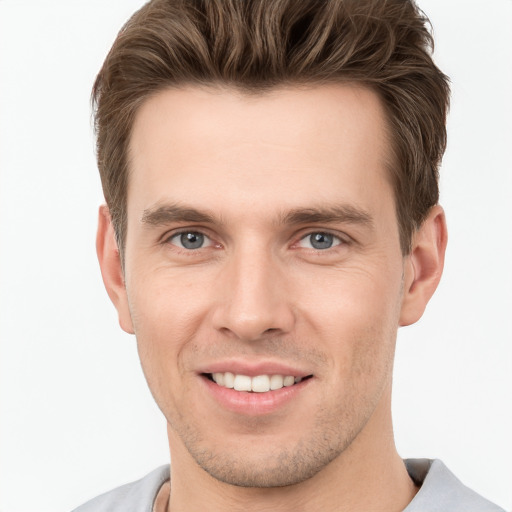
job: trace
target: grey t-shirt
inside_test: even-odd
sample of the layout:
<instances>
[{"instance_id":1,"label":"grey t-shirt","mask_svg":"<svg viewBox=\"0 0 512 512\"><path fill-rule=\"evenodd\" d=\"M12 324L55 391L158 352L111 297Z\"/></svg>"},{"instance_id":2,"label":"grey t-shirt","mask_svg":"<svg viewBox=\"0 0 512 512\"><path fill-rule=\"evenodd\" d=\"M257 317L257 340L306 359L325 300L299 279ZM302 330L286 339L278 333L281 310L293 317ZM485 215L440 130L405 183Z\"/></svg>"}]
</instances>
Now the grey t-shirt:
<instances>
[{"instance_id":1,"label":"grey t-shirt","mask_svg":"<svg viewBox=\"0 0 512 512\"><path fill-rule=\"evenodd\" d=\"M504 510L490 502L462 484L448 469L440 460L418 459L406 459L405 463L410 476L417 485L422 487L403 512L505 512ZM72 512L152 512L154 502L160 488L169 478L170 473L168 465L156 469L140 480L124 485L97 497L77 508Z\"/></svg>"}]
</instances>

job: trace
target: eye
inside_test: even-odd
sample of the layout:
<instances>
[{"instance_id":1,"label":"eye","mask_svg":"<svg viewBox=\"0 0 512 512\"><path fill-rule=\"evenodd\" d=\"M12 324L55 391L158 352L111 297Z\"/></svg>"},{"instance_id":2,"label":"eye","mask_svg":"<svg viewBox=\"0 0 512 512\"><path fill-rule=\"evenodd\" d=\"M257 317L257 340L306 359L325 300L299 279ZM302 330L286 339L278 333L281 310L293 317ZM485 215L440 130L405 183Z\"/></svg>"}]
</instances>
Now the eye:
<instances>
[{"instance_id":1,"label":"eye","mask_svg":"<svg viewBox=\"0 0 512 512\"><path fill-rule=\"evenodd\" d=\"M207 247L213 245L210 239L202 233L193 231L184 231L186 232L177 233L168 238L168 242L180 248L189 250L193 250L202 248Z\"/></svg>"},{"instance_id":2,"label":"eye","mask_svg":"<svg viewBox=\"0 0 512 512\"><path fill-rule=\"evenodd\" d=\"M313 232L302 238L299 242L298 246L305 248L319 250L325 250L341 244L342 240L338 237L330 233L324 232Z\"/></svg>"}]
</instances>

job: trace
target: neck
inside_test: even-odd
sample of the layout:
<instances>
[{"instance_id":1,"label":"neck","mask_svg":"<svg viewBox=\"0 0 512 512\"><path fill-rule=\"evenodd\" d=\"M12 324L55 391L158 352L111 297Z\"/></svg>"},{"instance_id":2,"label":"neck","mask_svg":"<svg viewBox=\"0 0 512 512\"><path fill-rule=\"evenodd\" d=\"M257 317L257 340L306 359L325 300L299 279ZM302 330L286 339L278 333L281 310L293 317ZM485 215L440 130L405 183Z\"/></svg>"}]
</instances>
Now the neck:
<instances>
[{"instance_id":1,"label":"neck","mask_svg":"<svg viewBox=\"0 0 512 512\"><path fill-rule=\"evenodd\" d=\"M248 512L267 510L278 512L292 511L361 512L371 510L382 512L398 512L404 510L417 491L406 470L404 463L397 453L393 438L390 410L390 392L381 401L372 417L350 446L334 460L313 477L301 483L285 487L267 488L245 488L219 482L196 465L182 444L169 432L172 451L170 512L202 512L207 508L209 512L233 511Z\"/></svg>"}]
</instances>

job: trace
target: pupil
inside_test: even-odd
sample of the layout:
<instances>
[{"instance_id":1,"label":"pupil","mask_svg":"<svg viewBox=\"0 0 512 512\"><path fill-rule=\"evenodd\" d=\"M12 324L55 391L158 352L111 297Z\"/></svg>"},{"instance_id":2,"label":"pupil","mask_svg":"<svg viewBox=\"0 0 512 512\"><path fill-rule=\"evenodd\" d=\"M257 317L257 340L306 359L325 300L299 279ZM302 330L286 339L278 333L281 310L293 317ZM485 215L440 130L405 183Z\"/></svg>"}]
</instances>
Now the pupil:
<instances>
[{"instance_id":1,"label":"pupil","mask_svg":"<svg viewBox=\"0 0 512 512\"><path fill-rule=\"evenodd\" d=\"M310 236L310 241L312 246L316 249L327 249L332 247L333 241L333 235L326 233L315 233Z\"/></svg>"},{"instance_id":2,"label":"pupil","mask_svg":"<svg viewBox=\"0 0 512 512\"><path fill-rule=\"evenodd\" d=\"M189 232L191 233L183 233L180 238L182 246L188 249L195 249L200 248L203 244L204 240L204 236L199 233Z\"/></svg>"}]
</instances>

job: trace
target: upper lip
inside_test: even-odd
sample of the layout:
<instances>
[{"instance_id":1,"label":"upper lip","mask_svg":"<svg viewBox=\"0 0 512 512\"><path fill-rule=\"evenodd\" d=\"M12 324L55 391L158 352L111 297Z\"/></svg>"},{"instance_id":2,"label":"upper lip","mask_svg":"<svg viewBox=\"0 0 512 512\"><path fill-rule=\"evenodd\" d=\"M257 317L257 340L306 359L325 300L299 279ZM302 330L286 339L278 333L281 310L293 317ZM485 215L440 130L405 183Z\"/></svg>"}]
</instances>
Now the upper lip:
<instances>
[{"instance_id":1,"label":"upper lip","mask_svg":"<svg viewBox=\"0 0 512 512\"><path fill-rule=\"evenodd\" d=\"M311 372L286 363L275 361L255 361L233 360L214 361L199 368L198 373L203 374L232 372L233 374L244 375L252 377L262 375L278 375L300 377L305 377L313 374Z\"/></svg>"}]
</instances>

